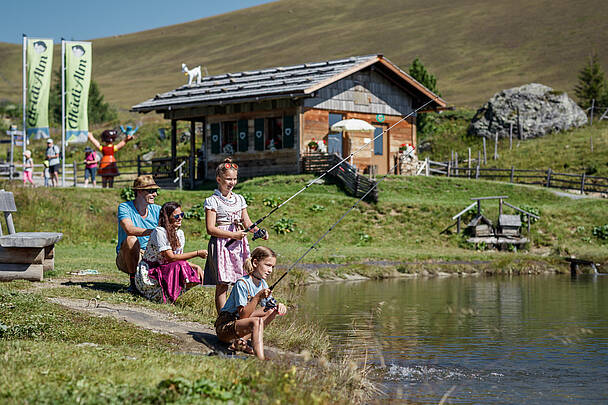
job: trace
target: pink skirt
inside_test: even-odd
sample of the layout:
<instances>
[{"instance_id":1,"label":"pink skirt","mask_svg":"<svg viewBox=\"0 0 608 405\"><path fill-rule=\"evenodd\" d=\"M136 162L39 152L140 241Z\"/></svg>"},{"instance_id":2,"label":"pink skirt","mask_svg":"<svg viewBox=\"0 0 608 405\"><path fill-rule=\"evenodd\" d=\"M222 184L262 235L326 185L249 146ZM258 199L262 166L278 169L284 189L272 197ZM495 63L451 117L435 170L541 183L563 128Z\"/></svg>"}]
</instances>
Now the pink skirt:
<instances>
[{"instance_id":1,"label":"pink skirt","mask_svg":"<svg viewBox=\"0 0 608 405\"><path fill-rule=\"evenodd\" d=\"M168 298L173 304L185 289L188 283L202 283L196 271L184 260L174 262L161 265L157 263L147 263L151 266L148 271L149 278L157 281L162 289L162 299L165 304Z\"/></svg>"}]
</instances>

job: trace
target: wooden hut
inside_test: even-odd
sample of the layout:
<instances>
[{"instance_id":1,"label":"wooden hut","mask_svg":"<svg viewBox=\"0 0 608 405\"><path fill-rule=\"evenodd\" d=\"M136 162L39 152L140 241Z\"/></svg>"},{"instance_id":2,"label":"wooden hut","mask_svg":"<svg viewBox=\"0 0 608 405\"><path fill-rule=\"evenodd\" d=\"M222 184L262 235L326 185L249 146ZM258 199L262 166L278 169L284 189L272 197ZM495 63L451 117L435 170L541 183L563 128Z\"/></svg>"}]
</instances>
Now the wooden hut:
<instances>
[{"instance_id":1,"label":"wooden hut","mask_svg":"<svg viewBox=\"0 0 608 405\"><path fill-rule=\"evenodd\" d=\"M486 237L494 235L493 225L491 221L483 215L479 214L472 219L467 226L465 230L466 234L475 237Z\"/></svg>"},{"instance_id":2,"label":"wooden hut","mask_svg":"<svg viewBox=\"0 0 608 405\"><path fill-rule=\"evenodd\" d=\"M397 122L404 116L430 101L425 111L445 108L447 103L381 55L368 55L349 58L203 77L200 84L184 85L176 89L156 96L132 107L132 111L144 113L155 111L171 121L171 159L173 168L187 159L187 177L192 185L202 178L213 179L215 166L227 156L232 156L240 165L239 175L246 177L261 175L298 173L301 169L300 160L305 153L309 152L308 145L312 139L325 141L329 153L346 156ZM416 144L415 116L411 116L374 141L372 149L358 154L349 162L362 172L372 169L379 174L387 173L401 143ZM363 119L376 128L374 133L331 133L330 128L335 122L350 118ZM176 153L178 121L190 122L190 153L188 157L178 157Z\"/></svg>"},{"instance_id":3,"label":"wooden hut","mask_svg":"<svg viewBox=\"0 0 608 405\"><path fill-rule=\"evenodd\" d=\"M498 221L497 234L503 236L521 237L521 219L519 215L514 215L500 214Z\"/></svg>"}]
</instances>

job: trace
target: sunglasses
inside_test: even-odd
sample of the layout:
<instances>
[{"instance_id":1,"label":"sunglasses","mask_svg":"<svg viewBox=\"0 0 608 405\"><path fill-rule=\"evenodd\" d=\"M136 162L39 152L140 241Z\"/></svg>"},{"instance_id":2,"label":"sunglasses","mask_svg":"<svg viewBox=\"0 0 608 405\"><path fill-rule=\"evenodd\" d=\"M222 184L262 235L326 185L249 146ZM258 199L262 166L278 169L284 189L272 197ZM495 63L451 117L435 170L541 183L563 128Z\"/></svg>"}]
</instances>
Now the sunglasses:
<instances>
[{"instance_id":1,"label":"sunglasses","mask_svg":"<svg viewBox=\"0 0 608 405\"><path fill-rule=\"evenodd\" d=\"M238 169L238 165L234 163L224 163L223 166L226 169Z\"/></svg>"},{"instance_id":2,"label":"sunglasses","mask_svg":"<svg viewBox=\"0 0 608 405\"><path fill-rule=\"evenodd\" d=\"M184 218L184 213L182 212L183 213L173 215L173 217L176 221L177 220L181 218Z\"/></svg>"},{"instance_id":3,"label":"sunglasses","mask_svg":"<svg viewBox=\"0 0 608 405\"><path fill-rule=\"evenodd\" d=\"M143 191L147 194L159 193L158 192L158 190L160 189L144 189Z\"/></svg>"}]
</instances>

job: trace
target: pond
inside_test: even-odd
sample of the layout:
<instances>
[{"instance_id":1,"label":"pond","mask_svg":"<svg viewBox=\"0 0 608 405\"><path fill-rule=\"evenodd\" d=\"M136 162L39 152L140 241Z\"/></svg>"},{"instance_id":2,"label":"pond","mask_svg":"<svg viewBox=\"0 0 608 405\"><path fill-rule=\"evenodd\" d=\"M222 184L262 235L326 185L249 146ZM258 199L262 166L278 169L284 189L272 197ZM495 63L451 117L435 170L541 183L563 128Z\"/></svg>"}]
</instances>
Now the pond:
<instances>
[{"instance_id":1,"label":"pond","mask_svg":"<svg viewBox=\"0 0 608 405\"><path fill-rule=\"evenodd\" d=\"M524 403L598 403L608 401L608 275L581 275L576 279L560 275L498 277L466 277L416 278L375 281L328 283L306 287L299 309L301 316L314 320L325 328L339 351L353 349L358 361L373 365L371 377L383 391L383 399L407 400L413 403L456 403L460 404L479 403L505 404Z\"/></svg>"}]
</instances>

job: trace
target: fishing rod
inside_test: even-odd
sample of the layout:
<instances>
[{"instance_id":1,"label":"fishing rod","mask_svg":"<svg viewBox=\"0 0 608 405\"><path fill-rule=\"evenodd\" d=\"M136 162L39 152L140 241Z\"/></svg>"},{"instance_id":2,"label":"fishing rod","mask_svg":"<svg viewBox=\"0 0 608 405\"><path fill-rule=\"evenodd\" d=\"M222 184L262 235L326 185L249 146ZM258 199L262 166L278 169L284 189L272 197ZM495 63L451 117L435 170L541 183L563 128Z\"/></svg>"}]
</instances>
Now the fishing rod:
<instances>
[{"instance_id":1,"label":"fishing rod","mask_svg":"<svg viewBox=\"0 0 608 405\"><path fill-rule=\"evenodd\" d=\"M386 175L385 175L372 186L360 199L356 201L354 205L343 214L319 239L310 246L307 251L298 258L277 281L272 284L273 285L268 288L272 291L275 287L296 265L300 263L302 259L320 243L352 210L370 193L388 176L388 173L391 173L399 162L393 165ZM402 159L413 154L413 149L407 154ZM272 303L272 302L267 301L267 306Z\"/></svg>"},{"instance_id":2,"label":"fishing rod","mask_svg":"<svg viewBox=\"0 0 608 405\"><path fill-rule=\"evenodd\" d=\"M436 96L425 103L399 120L395 123L376 136L369 142L365 144L341 160L332 167L316 178L311 181L300 190L259 219L246 229L245 232L249 232L251 231L271 215L291 200L317 182L344 162L358 153L369 145L373 145L373 142L400 123L428 105L432 102L437 100L440 96ZM261 228L254 233L253 240L264 237L267 232ZM236 241L236 239L231 239L225 244L226 248Z\"/></svg>"}]
</instances>

